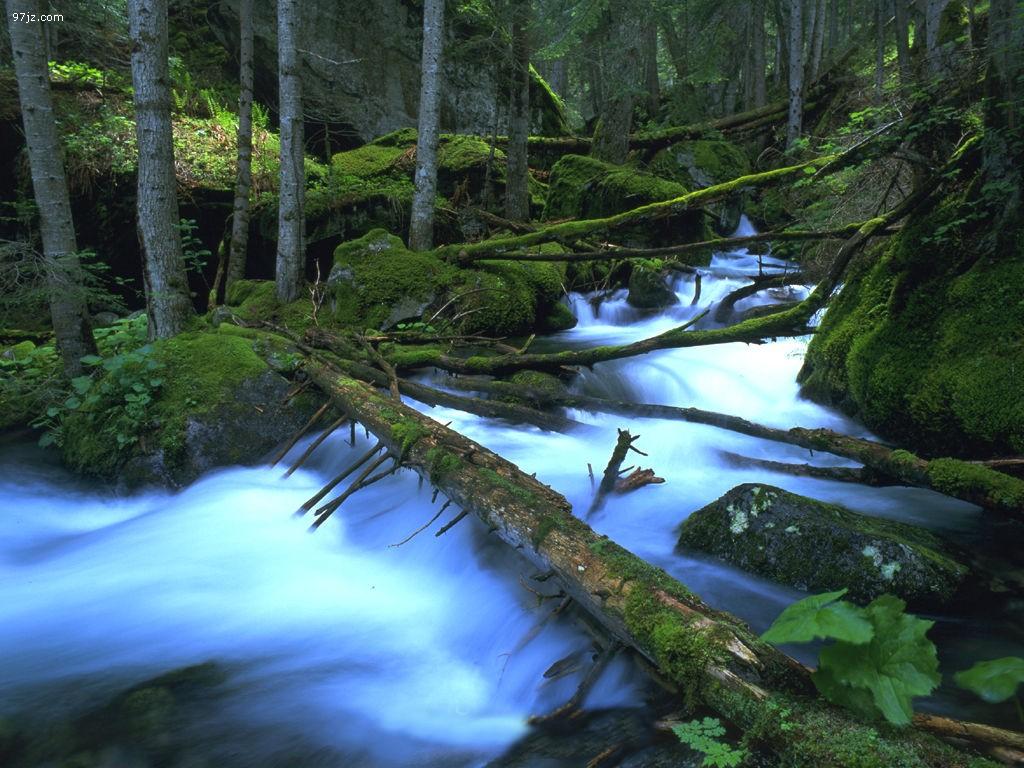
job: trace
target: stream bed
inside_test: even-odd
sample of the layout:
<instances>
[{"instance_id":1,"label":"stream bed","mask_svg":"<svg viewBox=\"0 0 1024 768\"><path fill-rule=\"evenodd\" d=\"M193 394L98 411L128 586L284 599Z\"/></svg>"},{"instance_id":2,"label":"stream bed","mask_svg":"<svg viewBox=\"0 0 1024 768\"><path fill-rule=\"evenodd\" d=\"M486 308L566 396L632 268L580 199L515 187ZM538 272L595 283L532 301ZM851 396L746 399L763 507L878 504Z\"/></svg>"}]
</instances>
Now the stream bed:
<instances>
[{"instance_id":1,"label":"stream bed","mask_svg":"<svg viewBox=\"0 0 1024 768\"><path fill-rule=\"evenodd\" d=\"M280 467L229 468L210 473L179 493L148 491L124 495L75 479L39 449L22 443L0 445L0 758L5 734L21 728L38 740L83 739L87 714L151 678L191 665L215 662L218 680L173 721L174 759L91 748L97 766L484 766L528 733L526 717L553 710L574 694L581 673L548 680L543 674L555 660L591 649L591 638L571 621L539 622L551 609L522 585L534 572L472 516L438 539L433 534L456 510L401 547L394 546L434 516L442 500L405 470L354 495L315 536L290 513L371 443L360 431L353 446L345 430L332 436L304 467L285 481ZM808 452L696 424L572 411L586 426L566 436L409 403L509 459L565 495L582 515L594 493L587 464L599 475L622 427L642 436L637 444L664 483L613 498L588 521L595 529L673 574L715 606L736 613L761 632L799 593L714 561L675 553L676 527L691 513L740 483L761 481L877 516L919 524L983 549L1005 539L1005 525L969 505L920 489L867 487L733 467L721 452L806 463ZM778 427L821 426L864 436L862 426L799 397L796 379L807 339L788 339L762 345L735 344L664 351L595 366L573 384L583 394L718 410ZM739 250L716 255L693 307L694 276L677 277L678 306L650 315L629 308L622 291L595 305L590 296L569 297L580 324L573 330L536 342L548 349L640 340L691 319L746 282L765 260ZM984 658L1024 653L1024 624L1019 601L995 613L932 617L946 683L922 708L1012 726L1012 712L986 706L948 684L952 672ZM643 708L650 681L621 653L586 698L590 709ZM761 295L738 304L739 310L770 299ZM818 464L847 462L818 454Z\"/></svg>"}]
</instances>

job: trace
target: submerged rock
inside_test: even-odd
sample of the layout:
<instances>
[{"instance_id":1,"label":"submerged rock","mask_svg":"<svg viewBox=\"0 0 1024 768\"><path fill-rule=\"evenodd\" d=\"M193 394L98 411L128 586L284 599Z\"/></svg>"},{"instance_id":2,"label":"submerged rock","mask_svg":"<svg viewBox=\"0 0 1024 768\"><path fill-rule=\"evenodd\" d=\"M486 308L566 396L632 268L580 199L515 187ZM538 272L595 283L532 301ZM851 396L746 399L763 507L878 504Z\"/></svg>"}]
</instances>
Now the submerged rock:
<instances>
[{"instance_id":1,"label":"submerged rock","mask_svg":"<svg viewBox=\"0 0 1024 768\"><path fill-rule=\"evenodd\" d=\"M680 527L679 547L714 555L745 570L805 591L817 592L847 588L851 599L865 603L886 592L900 597L913 607L926 609L946 605L955 599L968 578L968 567L958 560L950 545L922 528L857 514L838 505L824 503L770 486L744 483L687 518Z\"/></svg>"}]
</instances>

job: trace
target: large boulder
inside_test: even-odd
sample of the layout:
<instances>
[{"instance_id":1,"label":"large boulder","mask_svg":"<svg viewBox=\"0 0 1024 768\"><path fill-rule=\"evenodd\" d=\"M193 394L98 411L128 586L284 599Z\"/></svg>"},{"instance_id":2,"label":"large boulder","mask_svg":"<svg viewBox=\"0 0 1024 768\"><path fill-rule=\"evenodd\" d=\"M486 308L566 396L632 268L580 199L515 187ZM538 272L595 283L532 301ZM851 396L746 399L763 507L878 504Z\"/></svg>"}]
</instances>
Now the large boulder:
<instances>
[{"instance_id":1,"label":"large boulder","mask_svg":"<svg viewBox=\"0 0 1024 768\"><path fill-rule=\"evenodd\" d=\"M299 20L298 38L302 41L301 61L304 113L317 123L341 123L365 141L400 128L416 126L421 75L422 4L399 0L311 0L304 4ZM508 74L493 63L493 25L475 4L452 4L446 19L445 52L442 65L441 128L458 133L490 134L495 129L495 115L507 115L506 104L497 102L508 89L502 87ZM277 6L275 0L256 0L254 7L256 91L264 103L277 103ZM561 101L533 69L530 96L533 132L554 135L568 133ZM213 30L233 57L238 50L239 0L228 0L210 5L208 16ZM498 125L499 132L507 132L506 117Z\"/></svg>"},{"instance_id":2,"label":"large boulder","mask_svg":"<svg viewBox=\"0 0 1024 768\"><path fill-rule=\"evenodd\" d=\"M853 266L809 346L799 378L806 396L837 407L862 420L870 429L922 455L972 458L1024 453L1024 400L1021 384L1024 367L1024 306L1019 289L1024 283L1024 238L1012 236L1013 227L1003 227L1007 246L991 245L999 233L975 213L979 202L952 195L927 214L911 217L900 233Z\"/></svg>"},{"instance_id":3,"label":"large boulder","mask_svg":"<svg viewBox=\"0 0 1024 768\"><path fill-rule=\"evenodd\" d=\"M651 203L674 199L687 193L688 188L677 182L656 176L631 165L614 165L589 156L566 155L554 165L550 173L544 217L549 220L568 219L601 219ZM703 211L685 211L616 232L616 238L630 245L642 246L675 244L703 239L708 235Z\"/></svg>"},{"instance_id":4,"label":"large boulder","mask_svg":"<svg viewBox=\"0 0 1024 768\"><path fill-rule=\"evenodd\" d=\"M751 174L750 158L738 147L724 140L703 139L679 142L657 152L648 165L647 170L658 176L675 181L691 189L701 189ZM736 195L712 207L715 229L722 234L730 234L737 228L743 209L743 195Z\"/></svg>"},{"instance_id":5,"label":"large boulder","mask_svg":"<svg viewBox=\"0 0 1024 768\"><path fill-rule=\"evenodd\" d=\"M827 504L766 485L743 484L693 514L681 524L678 544L681 548L713 555L749 572L761 575L798 589L817 592L847 588L851 599L865 603L886 592L900 597L916 609L931 609L951 603L966 585L969 571L950 546L925 529L858 514L838 505Z\"/></svg>"},{"instance_id":6,"label":"large boulder","mask_svg":"<svg viewBox=\"0 0 1024 768\"><path fill-rule=\"evenodd\" d=\"M215 332L192 332L155 343L150 351L129 356L95 384L101 395L96 403L84 405L66 416L61 434L64 459L75 470L134 486L156 484L181 488L205 472L221 466L255 463L304 424L316 406L312 399L301 395L285 402L291 384L281 373L289 373L299 360L287 350L264 349L242 329L225 324Z\"/></svg>"},{"instance_id":7,"label":"large boulder","mask_svg":"<svg viewBox=\"0 0 1024 768\"><path fill-rule=\"evenodd\" d=\"M360 147L334 154L329 169L321 173L312 163L307 169L310 185L306 199L307 238L311 243L332 238L355 239L378 227L405 234L413 195L417 134L416 129L403 129L386 135ZM505 153L498 148L492 153L488 142L473 136L442 134L438 148L437 207L435 211L435 239L440 242L467 240L461 225L446 209L460 209L470 206L490 207L497 214L504 198L507 164ZM263 205L258 214L257 225L263 237L273 241L277 230L277 205ZM529 188L532 208L539 213L544 203L543 186L530 175ZM491 196L488 202L484 194L489 164L490 168Z\"/></svg>"},{"instance_id":8,"label":"large boulder","mask_svg":"<svg viewBox=\"0 0 1024 768\"><path fill-rule=\"evenodd\" d=\"M565 264L559 263L501 261L475 263L472 269L462 269L428 252L410 252L400 238L378 228L357 239L341 244L335 249L333 265L327 277L323 301L317 311L317 324L363 330L370 328L389 330L405 325L455 328L464 333L506 336L563 330L576 324L575 318L561 301L565 279ZM312 302L307 297L285 305L277 301L272 281L235 281L226 298L231 310L247 321L273 320L297 331L312 324Z\"/></svg>"}]
</instances>

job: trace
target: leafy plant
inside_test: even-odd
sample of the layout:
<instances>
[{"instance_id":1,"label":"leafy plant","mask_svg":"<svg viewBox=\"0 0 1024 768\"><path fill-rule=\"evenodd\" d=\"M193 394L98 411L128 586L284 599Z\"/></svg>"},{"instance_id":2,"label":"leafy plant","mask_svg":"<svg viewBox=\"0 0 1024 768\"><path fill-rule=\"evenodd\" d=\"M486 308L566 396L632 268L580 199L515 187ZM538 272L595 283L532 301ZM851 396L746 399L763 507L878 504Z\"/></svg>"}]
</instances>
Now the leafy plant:
<instances>
[{"instance_id":1,"label":"leafy plant","mask_svg":"<svg viewBox=\"0 0 1024 768\"><path fill-rule=\"evenodd\" d=\"M207 259L212 255L210 250L203 247L203 243L195 234L198 229L198 225L195 219L180 219L179 226L182 243L182 249L187 271L201 274L207 263Z\"/></svg>"},{"instance_id":2,"label":"leafy plant","mask_svg":"<svg viewBox=\"0 0 1024 768\"><path fill-rule=\"evenodd\" d=\"M882 718L895 725L907 725L913 716L912 701L913 697L929 694L940 682L935 645L925 636L934 623L905 612L905 602L891 595L882 595L863 608L839 599L846 594L845 590L808 597L788 607L762 637L771 643L804 642L817 638L836 641L820 650L818 670L812 675L815 685L825 698L868 718Z\"/></svg>"},{"instance_id":3,"label":"leafy plant","mask_svg":"<svg viewBox=\"0 0 1024 768\"><path fill-rule=\"evenodd\" d=\"M704 755L702 765L711 768L734 768L742 763L749 753L743 748L736 748L721 740L726 732L720 721L716 718L707 717L700 720L695 720L671 727L673 732L681 742Z\"/></svg>"},{"instance_id":4,"label":"leafy plant","mask_svg":"<svg viewBox=\"0 0 1024 768\"><path fill-rule=\"evenodd\" d=\"M989 703L1000 703L1013 697L1020 720L1024 723L1024 710L1017 690L1024 681L1024 659L1017 657L1005 657L1000 659L978 662L969 669L956 673L954 678L959 686L973 692Z\"/></svg>"}]
</instances>

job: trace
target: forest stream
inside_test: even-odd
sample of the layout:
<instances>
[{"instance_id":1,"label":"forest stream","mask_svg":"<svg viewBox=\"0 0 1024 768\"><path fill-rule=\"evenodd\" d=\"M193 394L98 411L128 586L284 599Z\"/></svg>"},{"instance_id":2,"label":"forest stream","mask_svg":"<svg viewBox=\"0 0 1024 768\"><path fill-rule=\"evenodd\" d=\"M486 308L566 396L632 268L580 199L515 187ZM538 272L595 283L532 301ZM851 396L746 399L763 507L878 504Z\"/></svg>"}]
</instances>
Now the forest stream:
<instances>
[{"instance_id":1,"label":"forest stream","mask_svg":"<svg viewBox=\"0 0 1024 768\"><path fill-rule=\"evenodd\" d=\"M572 696L582 672L548 679L543 674L556 660L590 651L592 639L570 620L540 622L552 606L534 593L550 591L524 559L493 537L473 515L437 539L434 534L451 514L400 546L394 547L432 518L441 503L413 472L402 471L360 492L314 536L291 512L371 443L360 427L351 446L349 429L338 430L290 479L269 465L213 471L178 493L148 491L120 494L74 477L34 446L11 442L0 448L0 494L9 512L0 517L0 601L6 614L0 629L0 721L30 722L42 734L142 681L191 665L214 661L224 676L176 725L174 740L188 745L177 765L258 766L301 765L486 765L527 733L526 718L555 709ZM764 482L871 515L927 526L979 551L1010 547L993 518L965 503L921 489L869 487L736 467L722 452L790 462L808 461L808 451L701 425L570 411L584 426L560 435L405 400L410 405L502 455L566 496L582 517L594 493L594 480L606 463L619 427L639 434L640 462L666 481L613 497L587 521L596 529L682 581L712 605L738 615L760 633L801 593L719 563L675 551L676 528L688 515L742 482ZM746 417L775 427L826 427L848 434L870 436L858 423L799 397L796 377L808 339L795 337L758 345L732 344L655 352L638 358L598 364L575 379L575 392L621 400L697 407ZM786 269L788 264L741 250L717 254L703 274L699 301L693 306L694 275L678 275L672 284L681 304L653 314L628 307L624 290L603 298L573 293L568 299L580 322L574 329L536 341L545 350L637 341L692 319L746 282L740 275ZM943 670L962 669L978 658L1024 654L1024 613L1019 602L993 612L931 616ZM625 654L618 655L586 697L587 709L643 707L650 681ZM1001 716L950 682L945 684L918 709L992 722ZM761 294L739 306L806 296L805 288L786 288L786 296ZM817 648L786 648L810 664ZM841 465L844 461L822 453L814 462ZM441 388L446 374L429 376ZM291 450L299 456L311 437ZM739 235L753 232L744 218Z\"/></svg>"}]
</instances>

